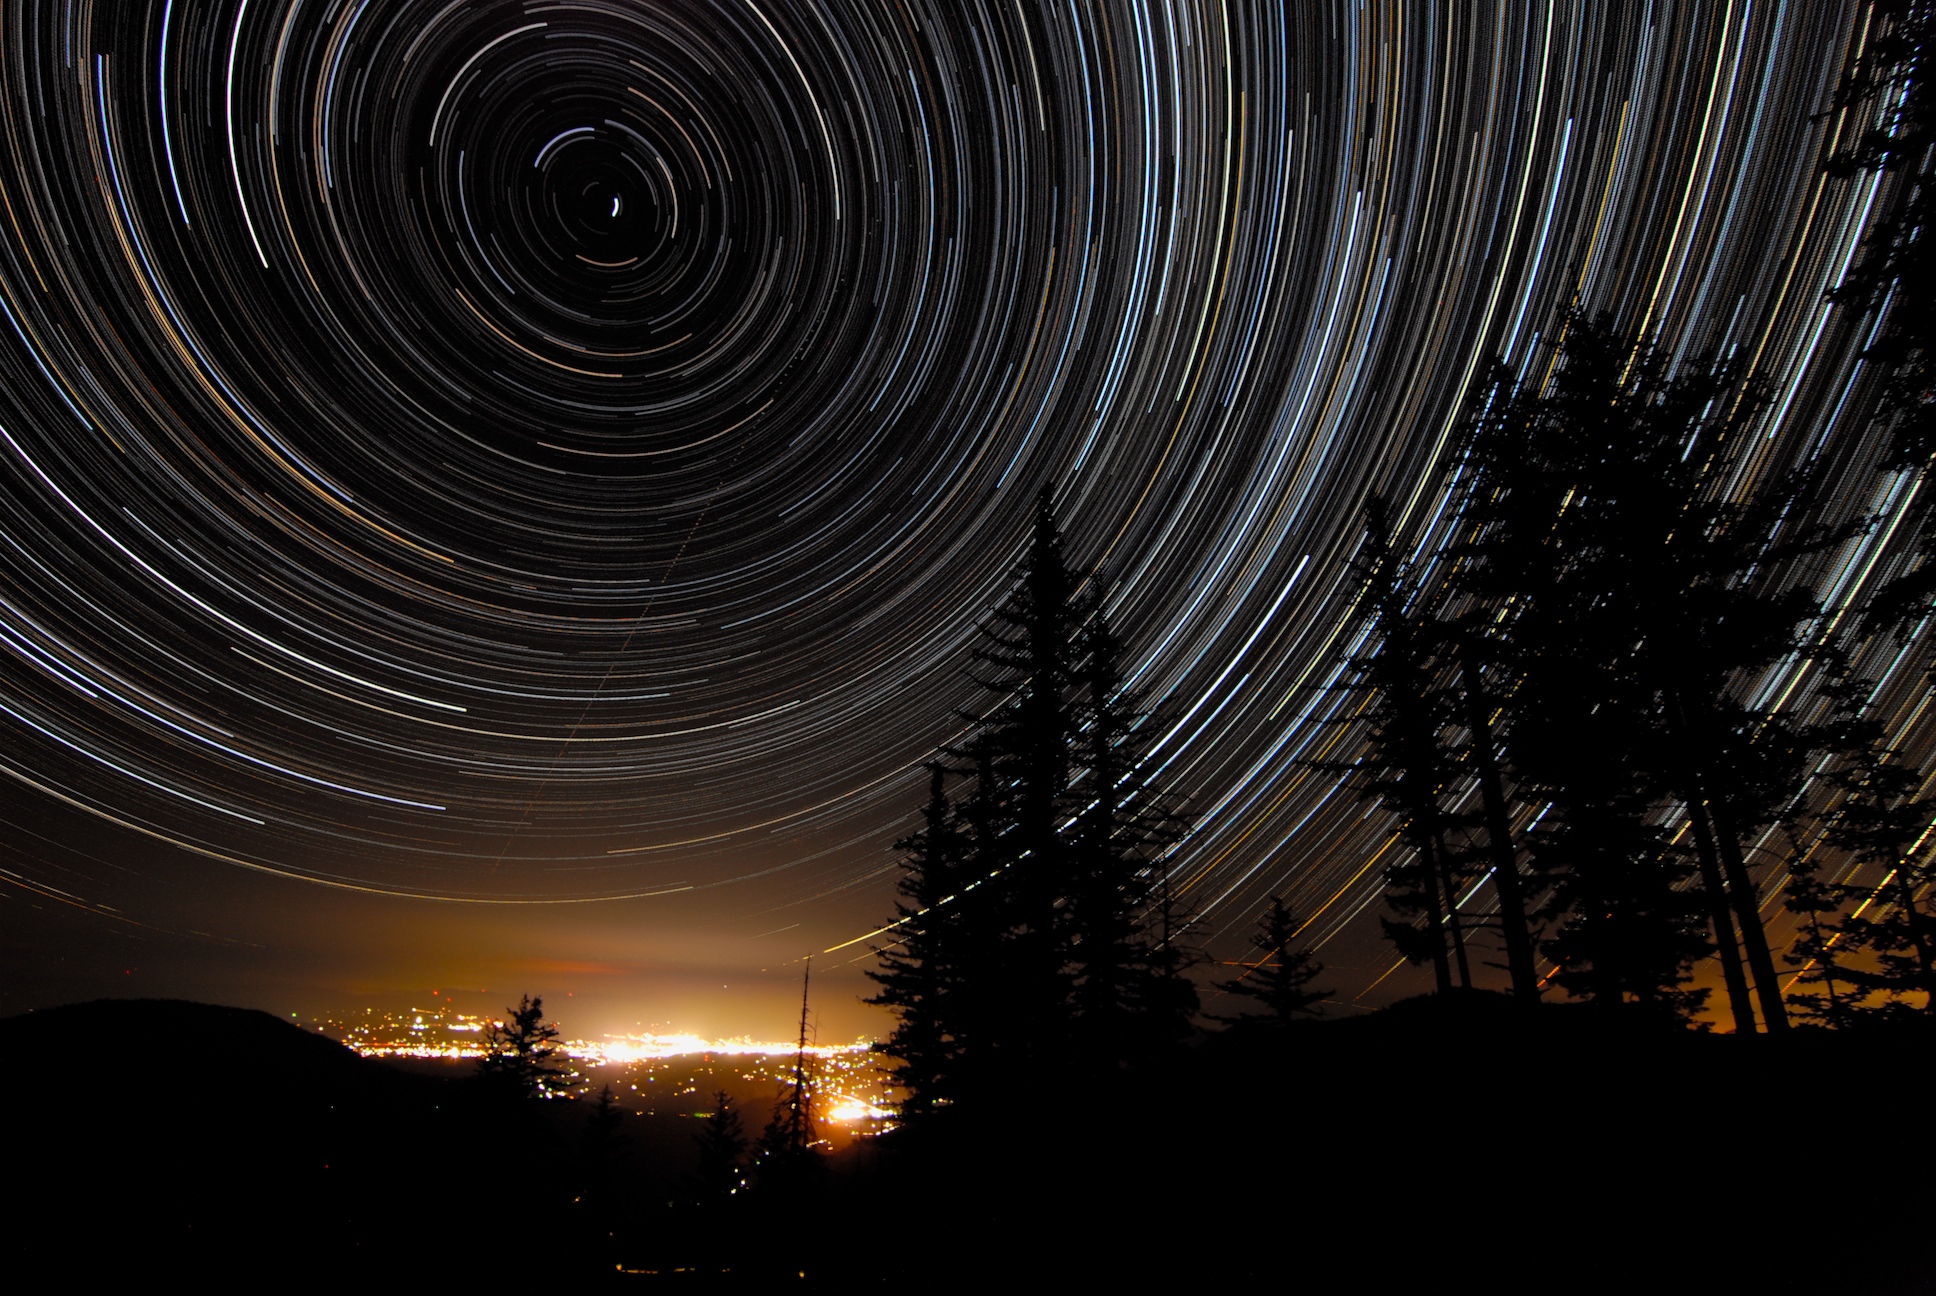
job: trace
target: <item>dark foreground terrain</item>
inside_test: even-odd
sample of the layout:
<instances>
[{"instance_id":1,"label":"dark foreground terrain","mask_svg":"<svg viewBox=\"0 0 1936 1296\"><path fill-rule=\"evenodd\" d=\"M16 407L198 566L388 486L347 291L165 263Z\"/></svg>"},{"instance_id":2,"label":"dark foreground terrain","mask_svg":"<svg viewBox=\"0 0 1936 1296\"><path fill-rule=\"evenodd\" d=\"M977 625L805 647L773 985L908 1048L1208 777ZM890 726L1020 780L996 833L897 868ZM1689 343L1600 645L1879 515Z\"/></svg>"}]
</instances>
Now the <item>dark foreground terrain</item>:
<instances>
[{"instance_id":1,"label":"dark foreground terrain","mask_svg":"<svg viewBox=\"0 0 1936 1296\"><path fill-rule=\"evenodd\" d=\"M806 1184L776 1186L711 1210L685 1204L694 1123L627 1117L621 1150L600 1169L584 1152L585 1103L506 1102L469 1082L387 1067L263 1013L168 1001L103 1001L6 1020L10 1272L39 1274L43 1288L86 1287L118 1273L268 1289L423 1280L488 1290L572 1284L739 1289L774 1286L935 1291L1008 1288L1095 1291L1910 1293L1936 1290L1936 1130L1929 1117L1931 1040L1919 1033L1740 1039L1657 1032L1554 1006L1527 1016L1488 996L1413 1002L1355 1021L1311 1024L1275 1039L1208 1038L1181 1066L1068 1093L1041 1079L1005 1115L916 1137L896 1134L845 1149Z\"/></svg>"}]
</instances>

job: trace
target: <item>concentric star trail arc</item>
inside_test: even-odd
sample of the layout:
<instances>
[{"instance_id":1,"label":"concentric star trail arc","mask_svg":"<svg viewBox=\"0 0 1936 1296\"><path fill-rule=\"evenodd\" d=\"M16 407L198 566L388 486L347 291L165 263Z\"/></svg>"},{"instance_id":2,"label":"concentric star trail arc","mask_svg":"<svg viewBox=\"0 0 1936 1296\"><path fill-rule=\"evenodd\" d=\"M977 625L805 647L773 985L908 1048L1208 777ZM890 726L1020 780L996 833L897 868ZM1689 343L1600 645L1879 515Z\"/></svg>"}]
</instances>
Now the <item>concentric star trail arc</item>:
<instances>
[{"instance_id":1,"label":"concentric star trail arc","mask_svg":"<svg viewBox=\"0 0 1936 1296\"><path fill-rule=\"evenodd\" d=\"M1571 304L1653 327L1679 353L1729 352L1760 367L1776 392L1760 473L1835 449L1854 507L1902 505L1873 474L1860 327L1824 302L1858 243L1880 183L1826 180L1819 162L1846 123L1820 113L1867 30L1860 4L1006 4L671 0L53 0L0 7L0 725L17 818L45 798L248 867L398 894L495 901L590 900L739 882L754 909L823 899L852 935L885 921L891 845L920 800L921 764L976 699L966 668L976 625L1012 579L1037 488L1057 483L1072 556L1097 570L1139 684L1164 701L1158 759L1202 824L1187 848L1190 899L1227 931L1286 889L1329 941L1364 915L1390 829L1310 764L1344 740L1324 688L1352 637L1349 562L1367 492L1386 491L1421 547L1442 520L1448 433L1491 357L1523 365ZM1833 586L1846 601L1890 563L1886 526L1841 554Z\"/></svg>"}]
</instances>

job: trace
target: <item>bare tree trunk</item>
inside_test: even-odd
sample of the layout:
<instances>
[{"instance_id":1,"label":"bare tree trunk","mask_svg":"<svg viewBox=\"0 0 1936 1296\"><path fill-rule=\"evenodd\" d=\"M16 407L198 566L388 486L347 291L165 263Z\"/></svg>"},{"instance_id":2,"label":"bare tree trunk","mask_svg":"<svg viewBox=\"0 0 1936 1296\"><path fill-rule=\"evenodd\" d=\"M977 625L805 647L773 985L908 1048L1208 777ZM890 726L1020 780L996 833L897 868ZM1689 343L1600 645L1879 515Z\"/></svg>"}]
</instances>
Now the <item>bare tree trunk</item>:
<instances>
[{"instance_id":1,"label":"bare tree trunk","mask_svg":"<svg viewBox=\"0 0 1936 1296\"><path fill-rule=\"evenodd\" d=\"M1677 692L1671 693L1672 711L1680 741L1686 753L1687 797L1691 808L1707 812L1729 900L1738 925L1765 1031L1771 1034L1785 1033L1789 1023L1777 975L1760 916L1758 898L1742 857L1739 839L1724 810L1710 798L1702 770L1702 755L1709 749L1705 733L1697 731L1692 712L1683 696Z\"/></svg>"},{"instance_id":2,"label":"bare tree trunk","mask_svg":"<svg viewBox=\"0 0 1936 1296\"><path fill-rule=\"evenodd\" d=\"M1525 905L1524 891L1512 840L1503 783L1492 741L1489 714L1480 679L1471 662L1468 650L1461 646L1461 693L1481 790L1495 890L1498 899L1503 940L1514 998L1527 1002L1537 1002L1540 992Z\"/></svg>"},{"instance_id":3,"label":"bare tree trunk","mask_svg":"<svg viewBox=\"0 0 1936 1296\"><path fill-rule=\"evenodd\" d=\"M1442 835L1435 831L1432 844L1437 858L1439 881L1445 895L1447 923L1461 988L1470 989L1473 984L1458 906L1458 891L1450 866L1449 854L1445 847Z\"/></svg>"},{"instance_id":4,"label":"bare tree trunk","mask_svg":"<svg viewBox=\"0 0 1936 1296\"><path fill-rule=\"evenodd\" d=\"M1421 830L1415 830L1423 873L1424 889L1428 902L1428 918L1433 937L1432 952L1436 990L1441 995L1449 994L1452 988L1452 978L1445 945L1444 916L1441 900L1439 872L1431 837Z\"/></svg>"},{"instance_id":5,"label":"bare tree trunk","mask_svg":"<svg viewBox=\"0 0 1936 1296\"><path fill-rule=\"evenodd\" d=\"M1780 985L1760 917L1757 891L1750 879L1741 854L1739 840L1721 807L1710 805L1729 896L1739 925L1765 1028L1771 1034L1784 1033L1789 1025Z\"/></svg>"},{"instance_id":6,"label":"bare tree trunk","mask_svg":"<svg viewBox=\"0 0 1936 1296\"><path fill-rule=\"evenodd\" d=\"M1917 958L1926 999L1926 1009L1936 1014L1936 958L1916 900L1916 889L1910 877L1907 859L1899 857L1894 870L1897 882L1898 900L1904 911L1904 918Z\"/></svg>"},{"instance_id":7,"label":"bare tree trunk","mask_svg":"<svg viewBox=\"0 0 1936 1296\"><path fill-rule=\"evenodd\" d=\"M1752 1001L1743 970L1738 942L1730 914L1716 849L1712 825L1705 805L1697 802L1689 806L1695 835L1703 888L1707 901L1736 1034L1754 1034L1757 1030Z\"/></svg>"}]
</instances>

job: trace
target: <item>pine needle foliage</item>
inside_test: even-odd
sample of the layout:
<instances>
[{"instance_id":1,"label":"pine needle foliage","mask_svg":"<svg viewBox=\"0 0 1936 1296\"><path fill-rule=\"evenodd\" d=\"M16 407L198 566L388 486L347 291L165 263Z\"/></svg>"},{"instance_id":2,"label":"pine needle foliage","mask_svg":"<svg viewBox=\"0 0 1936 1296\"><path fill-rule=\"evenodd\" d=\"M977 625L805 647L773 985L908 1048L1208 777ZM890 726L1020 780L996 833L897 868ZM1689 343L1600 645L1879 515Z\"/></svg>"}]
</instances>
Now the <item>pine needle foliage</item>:
<instances>
[{"instance_id":1,"label":"pine needle foliage","mask_svg":"<svg viewBox=\"0 0 1936 1296\"><path fill-rule=\"evenodd\" d=\"M544 1021L541 998L522 996L518 1007L506 1009L507 1019L488 1023L484 1039L485 1054L479 1059L479 1074L490 1083L521 1096L549 1098L567 1094L573 1083L557 1043L560 1033L556 1026Z\"/></svg>"},{"instance_id":2,"label":"pine needle foliage","mask_svg":"<svg viewBox=\"0 0 1936 1296\"><path fill-rule=\"evenodd\" d=\"M1010 593L989 616L974 654L973 678L990 700L984 709L960 716L966 732L932 761L920 827L897 845L903 860L896 921L870 975L879 988L871 1000L893 1011L897 1025L883 1046L909 1124L920 1124L945 1107L993 1111L1018 1074L1100 1076L1158 1055L1188 1035L1197 1007L1186 918L1170 867L1188 826L1178 802L1153 779L1148 748L1157 729L1150 709L1125 676L1122 645L1102 604L1100 579L1082 577L1068 562L1050 490L1036 499L1028 551Z\"/></svg>"},{"instance_id":3,"label":"pine needle foliage","mask_svg":"<svg viewBox=\"0 0 1936 1296\"><path fill-rule=\"evenodd\" d=\"M1311 988L1325 967L1310 950L1296 941L1301 925L1280 897L1272 896L1254 937L1258 958L1242 975L1220 983L1219 989L1254 1001L1255 1009L1219 1019L1240 1030L1281 1029L1296 1020L1321 1015L1321 1004L1333 991Z\"/></svg>"}]
</instances>

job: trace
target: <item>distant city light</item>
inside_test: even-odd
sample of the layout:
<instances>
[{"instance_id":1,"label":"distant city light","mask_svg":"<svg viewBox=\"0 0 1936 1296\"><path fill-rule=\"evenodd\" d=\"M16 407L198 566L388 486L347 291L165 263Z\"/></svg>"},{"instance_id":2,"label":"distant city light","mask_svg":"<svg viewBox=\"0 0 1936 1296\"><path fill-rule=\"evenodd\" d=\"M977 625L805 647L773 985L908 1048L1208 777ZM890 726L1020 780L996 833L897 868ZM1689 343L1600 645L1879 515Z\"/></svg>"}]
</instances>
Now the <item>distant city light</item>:
<instances>
[{"instance_id":1,"label":"distant city light","mask_svg":"<svg viewBox=\"0 0 1936 1296\"><path fill-rule=\"evenodd\" d=\"M799 1045L794 1041L759 1041L746 1036L714 1040L694 1033L646 1033L607 1036L600 1040L565 1039L559 1042L560 1053L593 1089L588 1072L600 1068L653 1068L680 1061L735 1060L733 1071L743 1081L787 1082ZM357 1053L372 1058L460 1061L482 1058L487 1051L483 1037L494 1019L441 1007L394 1012L366 1009L363 1015L318 1019L315 1025ZM885 1080L875 1063L872 1043L864 1040L848 1044L811 1044L805 1049L814 1070L813 1089L818 1118L860 1133L875 1132L893 1122L897 1112L886 1105ZM659 1101L698 1093L697 1081L678 1089L656 1086ZM631 1083L631 1093L640 1094L639 1084Z\"/></svg>"}]
</instances>

